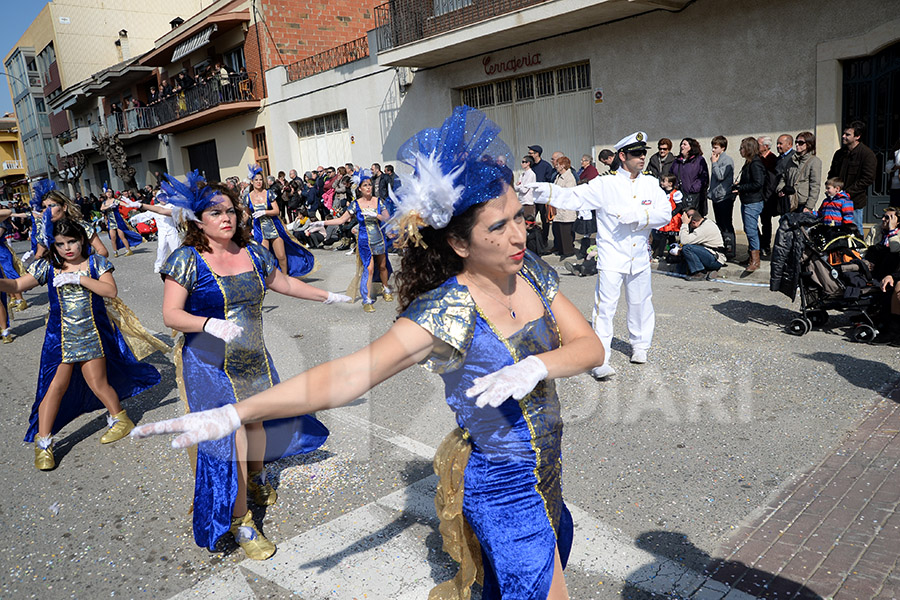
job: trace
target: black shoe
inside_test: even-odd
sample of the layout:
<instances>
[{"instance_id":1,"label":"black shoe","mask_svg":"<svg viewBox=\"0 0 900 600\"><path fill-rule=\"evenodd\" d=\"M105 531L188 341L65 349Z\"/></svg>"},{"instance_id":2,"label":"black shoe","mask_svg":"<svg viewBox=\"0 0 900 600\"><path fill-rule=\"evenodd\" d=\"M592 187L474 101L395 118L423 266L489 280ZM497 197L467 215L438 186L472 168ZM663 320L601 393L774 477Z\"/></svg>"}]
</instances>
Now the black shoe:
<instances>
[{"instance_id":1,"label":"black shoe","mask_svg":"<svg viewBox=\"0 0 900 600\"><path fill-rule=\"evenodd\" d=\"M563 265L570 274L578 276L583 276L581 269L581 265L578 265L567 262L564 262Z\"/></svg>"},{"instance_id":2,"label":"black shoe","mask_svg":"<svg viewBox=\"0 0 900 600\"><path fill-rule=\"evenodd\" d=\"M760 248L761 258L768 259L771 257L771 252L770 248Z\"/></svg>"},{"instance_id":3,"label":"black shoe","mask_svg":"<svg viewBox=\"0 0 900 600\"><path fill-rule=\"evenodd\" d=\"M688 275L684 278L688 281L703 281L707 279L707 274L702 271L701 271Z\"/></svg>"}]
</instances>

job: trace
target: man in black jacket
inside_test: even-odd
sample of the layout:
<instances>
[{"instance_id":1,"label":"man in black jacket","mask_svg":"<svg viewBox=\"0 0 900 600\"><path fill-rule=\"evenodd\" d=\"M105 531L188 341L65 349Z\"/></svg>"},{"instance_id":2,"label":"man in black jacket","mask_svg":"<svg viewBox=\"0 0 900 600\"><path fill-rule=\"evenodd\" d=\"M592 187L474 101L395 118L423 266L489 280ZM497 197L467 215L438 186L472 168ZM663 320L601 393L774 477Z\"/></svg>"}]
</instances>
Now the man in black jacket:
<instances>
[{"instance_id":1,"label":"man in black jacket","mask_svg":"<svg viewBox=\"0 0 900 600\"><path fill-rule=\"evenodd\" d=\"M532 145L528 147L528 155L532 157L534 163L531 168L535 175L536 182L540 182L553 183L557 175L556 169L549 163L541 159L543 148L539 145ZM544 246L547 246L549 239L549 233L551 225L549 218L546 204L535 204L537 214L541 217L541 236Z\"/></svg>"},{"instance_id":2,"label":"man in black jacket","mask_svg":"<svg viewBox=\"0 0 900 600\"><path fill-rule=\"evenodd\" d=\"M828 174L828 178L839 177L844 183L844 190L849 194L854 206L854 220L859 231L863 231L863 214L867 201L868 188L874 181L877 165L877 160L873 151L860 141L866 126L860 121L853 121L844 128L842 135L842 147L835 152Z\"/></svg>"}]
</instances>

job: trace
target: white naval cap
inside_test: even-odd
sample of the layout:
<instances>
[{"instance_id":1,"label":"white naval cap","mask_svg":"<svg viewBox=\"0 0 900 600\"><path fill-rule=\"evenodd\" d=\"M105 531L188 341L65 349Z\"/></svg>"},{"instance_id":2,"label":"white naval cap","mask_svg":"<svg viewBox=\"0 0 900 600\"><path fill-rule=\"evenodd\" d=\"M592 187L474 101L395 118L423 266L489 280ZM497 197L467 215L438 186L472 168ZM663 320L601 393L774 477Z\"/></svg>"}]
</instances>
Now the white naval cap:
<instances>
[{"instance_id":1,"label":"white naval cap","mask_svg":"<svg viewBox=\"0 0 900 600\"><path fill-rule=\"evenodd\" d=\"M637 131L622 139L614 145L616 152L623 151L627 152L633 150L647 149L649 147L646 143L647 138L647 134L641 131Z\"/></svg>"}]
</instances>

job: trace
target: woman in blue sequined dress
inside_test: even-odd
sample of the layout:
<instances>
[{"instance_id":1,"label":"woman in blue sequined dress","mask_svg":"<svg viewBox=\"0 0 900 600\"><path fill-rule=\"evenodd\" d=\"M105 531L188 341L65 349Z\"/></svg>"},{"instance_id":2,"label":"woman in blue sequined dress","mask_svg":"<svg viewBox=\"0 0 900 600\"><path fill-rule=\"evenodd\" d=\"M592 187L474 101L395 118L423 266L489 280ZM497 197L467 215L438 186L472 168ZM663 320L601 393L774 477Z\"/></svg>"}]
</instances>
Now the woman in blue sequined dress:
<instances>
[{"instance_id":1,"label":"woman in blue sequined dress","mask_svg":"<svg viewBox=\"0 0 900 600\"><path fill-rule=\"evenodd\" d=\"M191 413L237 403L280 382L263 338L262 303L268 289L290 296L327 303L348 301L347 297L319 289L279 272L274 255L249 239L249 231L239 224L240 202L234 192L224 186L204 184L194 172L186 186L172 179L162 185L169 203L189 212L194 218L184 221L185 233L184 244L170 255L160 271L164 281L163 319L166 325L185 334L175 349L180 390ZM275 552L275 546L259 533L247 504L248 496L259 506L273 505L278 495L263 475L263 462L317 449L326 440L329 430L311 415L246 425L227 438L200 444L196 459L193 517L194 538L198 545L214 550L220 538L229 531L251 559L266 559Z\"/></svg>"},{"instance_id":2,"label":"woman in blue sequined dress","mask_svg":"<svg viewBox=\"0 0 900 600\"><path fill-rule=\"evenodd\" d=\"M482 581L484 600L556 600L568 597L563 572L571 546L573 524L562 498L560 406L553 380L581 373L603 362L604 348L578 309L558 291L558 276L545 262L525 249L526 235L522 209L495 157L509 153L498 137L499 128L474 109L458 107L440 130L422 131L402 148L400 158L414 164L416 171L400 200L397 225L401 242L408 242L399 276L401 315L386 334L359 352L318 366L235 406L137 428L136 437L159 433L182 432L173 442L176 447L225 436L242 424L342 406L365 394L371 387L418 362L443 377L447 400L460 426L438 447L434 467L441 477L436 501L446 548L461 565L457 578L433 588L431 600L467 598L473 581Z\"/></svg>"}]
</instances>

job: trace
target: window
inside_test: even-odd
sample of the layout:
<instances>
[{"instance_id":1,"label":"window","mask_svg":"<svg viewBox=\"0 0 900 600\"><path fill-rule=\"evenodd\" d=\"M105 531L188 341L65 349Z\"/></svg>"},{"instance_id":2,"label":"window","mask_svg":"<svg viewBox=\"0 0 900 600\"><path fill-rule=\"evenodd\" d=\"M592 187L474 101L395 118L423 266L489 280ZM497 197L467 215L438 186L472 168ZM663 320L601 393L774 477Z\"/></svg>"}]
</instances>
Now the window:
<instances>
[{"instance_id":1,"label":"window","mask_svg":"<svg viewBox=\"0 0 900 600\"><path fill-rule=\"evenodd\" d=\"M299 137L302 138L325 135L325 134L338 132L349 129L347 111L338 112L298 122L296 125Z\"/></svg>"},{"instance_id":2,"label":"window","mask_svg":"<svg viewBox=\"0 0 900 600\"><path fill-rule=\"evenodd\" d=\"M480 85L460 89L462 103L477 108L532 100L536 98L590 90L590 63L574 65Z\"/></svg>"},{"instance_id":3,"label":"window","mask_svg":"<svg viewBox=\"0 0 900 600\"><path fill-rule=\"evenodd\" d=\"M224 54L224 61L226 69L234 73L238 73L242 67L246 67L243 46L238 47L229 51Z\"/></svg>"},{"instance_id":4,"label":"window","mask_svg":"<svg viewBox=\"0 0 900 600\"><path fill-rule=\"evenodd\" d=\"M433 6L434 16L440 16L463 8L472 5L473 0L433 0Z\"/></svg>"},{"instance_id":5,"label":"window","mask_svg":"<svg viewBox=\"0 0 900 600\"><path fill-rule=\"evenodd\" d=\"M55 50L51 41L38 55L36 65L42 81L42 85L46 86L50 81L50 67L56 60Z\"/></svg>"}]
</instances>

